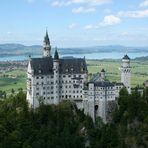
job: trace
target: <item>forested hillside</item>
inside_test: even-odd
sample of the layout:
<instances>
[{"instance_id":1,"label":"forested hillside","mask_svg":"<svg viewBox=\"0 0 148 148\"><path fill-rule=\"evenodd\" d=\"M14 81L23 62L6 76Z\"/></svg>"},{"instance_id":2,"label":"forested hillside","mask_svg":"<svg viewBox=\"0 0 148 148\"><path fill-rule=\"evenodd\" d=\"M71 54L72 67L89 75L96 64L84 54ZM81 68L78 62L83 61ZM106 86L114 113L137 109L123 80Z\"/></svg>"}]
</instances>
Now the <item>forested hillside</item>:
<instances>
[{"instance_id":1,"label":"forested hillside","mask_svg":"<svg viewBox=\"0 0 148 148\"><path fill-rule=\"evenodd\" d=\"M25 98L26 98L25 94L21 90L17 95L13 95L0 101L0 148L81 148L85 147L96 148L148 148L148 89L145 90L143 96L141 96L136 89L130 96L124 88L120 93L120 97L118 100L119 104L115 111L112 114L112 121L106 125L102 123L101 119L97 119L94 125L90 117L84 115L83 111L78 110L75 105L69 102L63 102L57 106L53 105L47 105L41 104L40 107L35 110L29 108Z\"/></svg>"}]
</instances>

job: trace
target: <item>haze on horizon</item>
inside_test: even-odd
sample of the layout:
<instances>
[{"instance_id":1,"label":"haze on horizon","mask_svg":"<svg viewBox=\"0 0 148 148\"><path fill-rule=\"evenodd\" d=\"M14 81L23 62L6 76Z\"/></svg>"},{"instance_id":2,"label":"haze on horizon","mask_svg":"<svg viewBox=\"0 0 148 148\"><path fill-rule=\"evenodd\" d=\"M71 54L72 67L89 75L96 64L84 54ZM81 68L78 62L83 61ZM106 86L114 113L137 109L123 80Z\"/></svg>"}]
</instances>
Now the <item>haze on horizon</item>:
<instances>
[{"instance_id":1,"label":"haze on horizon","mask_svg":"<svg viewBox=\"0 0 148 148\"><path fill-rule=\"evenodd\" d=\"M18 43L28 45L39 44L41 46L45 33L47 27L48 31L52 46L65 47L81 47L105 45L113 45L136 46L148 46L148 0L94 0L12 0L14 1L6 0L1 1L0 9L1 11L0 16L1 20L0 25L0 44L5 43Z\"/></svg>"}]
</instances>

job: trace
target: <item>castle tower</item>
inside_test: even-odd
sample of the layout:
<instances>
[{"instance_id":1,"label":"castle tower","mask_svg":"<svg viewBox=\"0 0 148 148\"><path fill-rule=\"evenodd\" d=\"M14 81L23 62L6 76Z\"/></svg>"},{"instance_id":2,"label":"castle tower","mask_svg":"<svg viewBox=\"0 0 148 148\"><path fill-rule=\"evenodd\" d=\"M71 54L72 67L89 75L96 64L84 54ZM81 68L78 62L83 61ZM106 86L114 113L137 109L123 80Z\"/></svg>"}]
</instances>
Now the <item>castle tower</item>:
<instances>
[{"instance_id":1,"label":"castle tower","mask_svg":"<svg viewBox=\"0 0 148 148\"><path fill-rule=\"evenodd\" d=\"M101 79L104 80L105 80L105 70L103 68L101 71Z\"/></svg>"},{"instance_id":2,"label":"castle tower","mask_svg":"<svg viewBox=\"0 0 148 148\"><path fill-rule=\"evenodd\" d=\"M44 38L43 45L43 57L50 57L51 55L51 48L50 41L48 36L48 32L46 30L46 34Z\"/></svg>"},{"instance_id":3,"label":"castle tower","mask_svg":"<svg viewBox=\"0 0 148 148\"><path fill-rule=\"evenodd\" d=\"M54 104L59 104L60 101L59 96L59 57L57 49L56 48L53 61L53 65L54 77Z\"/></svg>"},{"instance_id":4,"label":"castle tower","mask_svg":"<svg viewBox=\"0 0 148 148\"><path fill-rule=\"evenodd\" d=\"M129 59L128 55L125 55L122 59L122 63L121 67L120 71L121 69L121 81L127 89L130 94L131 92L131 72L130 61L130 57Z\"/></svg>"}]
</instances>

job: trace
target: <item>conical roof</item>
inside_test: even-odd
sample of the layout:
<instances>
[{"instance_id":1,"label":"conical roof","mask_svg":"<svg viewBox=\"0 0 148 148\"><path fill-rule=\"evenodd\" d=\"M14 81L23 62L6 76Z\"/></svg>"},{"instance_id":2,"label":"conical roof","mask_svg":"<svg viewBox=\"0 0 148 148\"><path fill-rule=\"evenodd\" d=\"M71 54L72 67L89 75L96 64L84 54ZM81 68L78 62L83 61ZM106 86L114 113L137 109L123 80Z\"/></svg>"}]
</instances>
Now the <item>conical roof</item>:
<instances>
[{"instance_id":1,"label":"conical roof","mask_svg":"<svg viewBox=\"0 0 148 148\"><path fill-rule=\"evenodd\" d=\"M46 29L46 34L44 38L44 42L47 44L50 44L49 36L48 35L48 31Z\"/></svg>"},{"instance_id":2,"label":"conical roof","mask_svg":"<svg viewBox=\"0 0 148 148\"><path fill-rule=\"evenodd\" d=\"M123 56L125 57L121 58L125 60L130 60L129 56L127 54Z\"/></svg>"},{"instance_id":3,"label":"conical roof","mask_svg":"<svg viewBox=\"0 0 148 148\"><path fill-rule=\"evenodd\" d=\"M57 60L59 59L59 55L57 49L55 50L54 59Z\"/></svg>"}]
</instances>

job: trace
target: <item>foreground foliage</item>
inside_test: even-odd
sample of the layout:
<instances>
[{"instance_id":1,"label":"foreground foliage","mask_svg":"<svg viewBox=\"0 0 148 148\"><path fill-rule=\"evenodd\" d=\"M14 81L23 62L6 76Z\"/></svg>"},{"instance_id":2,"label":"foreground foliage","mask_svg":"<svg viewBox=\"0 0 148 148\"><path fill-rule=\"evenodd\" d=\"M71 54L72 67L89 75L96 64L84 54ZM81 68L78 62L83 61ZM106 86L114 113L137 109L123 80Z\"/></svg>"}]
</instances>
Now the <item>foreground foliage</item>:
<instances>
[{"instance_id":1,"label":"foreground foliage","mask_svg":"<svg viewBox=\"0 0 148 148\"><path fill-rule=\"evenodd\" d=\"M148 89L145 90L143 95L140 95L136 89L130 96L127 92L126 89L122 89L120 93L120 97L118 101L118 106L115 112L112 113L112 121L107 124L103 124L102 120L98 118L94 125L90 117L84 115L82 111L78 110L76 106L69 102L63 102L57 106L53 105L45 105L41 104L39 108L35 110L29 108L25 98L26 98L25 94L21 91L16 95L10 96L10 98L5 99L0 102L0 148L65 148L81 148L85 147L96 148L148 148Z\"/></svg>"}]
</instances>

